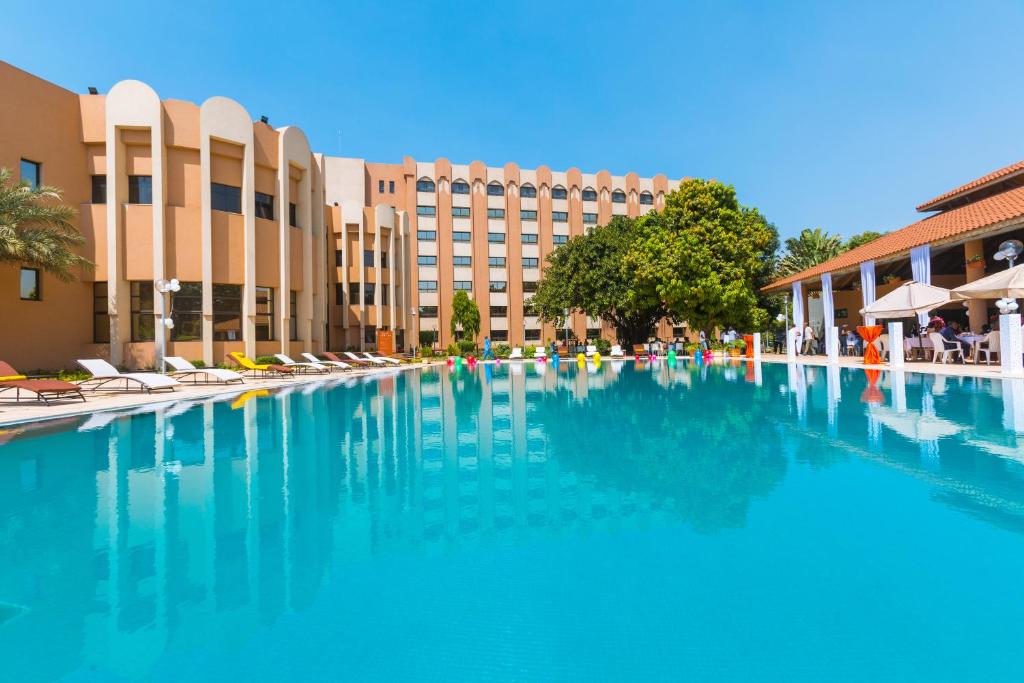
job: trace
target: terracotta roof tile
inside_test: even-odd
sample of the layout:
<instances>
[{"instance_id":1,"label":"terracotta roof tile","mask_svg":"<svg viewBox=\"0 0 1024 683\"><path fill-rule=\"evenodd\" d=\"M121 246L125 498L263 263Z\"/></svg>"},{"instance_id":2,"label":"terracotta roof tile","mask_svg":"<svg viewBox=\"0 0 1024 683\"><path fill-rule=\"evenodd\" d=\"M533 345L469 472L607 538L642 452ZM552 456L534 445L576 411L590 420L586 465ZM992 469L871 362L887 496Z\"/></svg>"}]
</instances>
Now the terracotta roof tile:
<instances>
[{"instance_id":1,"label":"terracotta roof tile","mask_svg":"<svg viewBox=\"0 0 1024 683\"><path fill-rule=\"evenodd\" d=\"M937 242L1016 219L1024 217L1024 187L1018 187L990 197L929 217L867 243L811 268L771 283L764 290L776 290L797 280L804 280L815 277L827 272L836 272L854 267L865 261L895 256L923 244Z\"/></svg>"},{"instance_id":2,"label":"terracotta roof tile","mask_svg":"<svg viewBox=\"0 0 1024 683\"><path fill-rule=\"evenodd\" d=\"M938 205L973 190L1024 170L1024 160L1022 160L971 181L961 186L940 195L916 207L917 211L929 211L938 209Z\"/></svg>"}]
</instances>

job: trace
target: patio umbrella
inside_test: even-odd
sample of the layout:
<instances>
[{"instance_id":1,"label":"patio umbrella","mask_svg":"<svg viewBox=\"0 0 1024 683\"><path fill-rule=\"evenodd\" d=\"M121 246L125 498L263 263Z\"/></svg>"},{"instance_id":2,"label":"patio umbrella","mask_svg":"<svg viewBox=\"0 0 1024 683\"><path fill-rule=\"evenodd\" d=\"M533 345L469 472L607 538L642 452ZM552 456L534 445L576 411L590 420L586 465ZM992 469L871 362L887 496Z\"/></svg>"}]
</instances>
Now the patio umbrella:
<instances>
[{"instance_id":1,"label":"patio umbrella","mask_svg":"<svg viewBox=\"0 0 1024 683\"><path fill-rule=\"evenodd\" d=\"M909 281L859 311L862 315L878 318L899 318L912 317L920 313L926 313L945 304L950 301L950 290L914 281Z\"/></svg>"},{"instance_id":2,"label":"patio umbrella","mask_svg":"<svg viewBox=\"0 0 1024 683\"><path fill-rule=\"evenodd\" d=\"M978 299L997 299L1002 298L1015 299L1024 298L1024 265L1018 265L966 284L951 290L951 297L955 300Z\"/></svg>"}]
</instances>

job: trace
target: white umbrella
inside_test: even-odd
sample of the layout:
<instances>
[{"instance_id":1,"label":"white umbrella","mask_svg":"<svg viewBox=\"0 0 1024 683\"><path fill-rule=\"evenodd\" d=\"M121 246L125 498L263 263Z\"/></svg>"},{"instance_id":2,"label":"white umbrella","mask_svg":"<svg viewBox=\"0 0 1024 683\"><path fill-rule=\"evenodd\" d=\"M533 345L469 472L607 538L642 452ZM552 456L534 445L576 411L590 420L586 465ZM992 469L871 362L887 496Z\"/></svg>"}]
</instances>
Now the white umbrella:
<instances>
[{"instance_id":1,"label":"white umbrella","mask_svg":"<svg viewBox=\"0 0 1024 683\"><path fill-rule=\"evenodd\" d=\"M1015 299L1024 298L1024 265L1018 265L966 284L951 290L951 296L954 300L977 299L997 299L1002 298Z\"/></svg>"},{"instance_id":2,"label":"white umbrella","mask_svg":"<svg viewBox=\"0 0 1024 683\"><path fill-rule=\"evenodd\" d=\"M950 290L910 280L859 311L863 315L876 318L900 318L911 317L919 313L926 313L945 304L950 301Z\"/></svg>"},{"instance_id":3,"label":"white umbrella","mask_svg":"<svg viewBox=\"0 0 1024 683\"><path fill-rule=\"evenodd\" d=\"M954 422L914 410L901 413L885 406L870 407L870 414L882 424L891 430L910 440L917 441L935 441L942 438L952 436L963 430L962 426Z\"/></svg>"}]
</instances>

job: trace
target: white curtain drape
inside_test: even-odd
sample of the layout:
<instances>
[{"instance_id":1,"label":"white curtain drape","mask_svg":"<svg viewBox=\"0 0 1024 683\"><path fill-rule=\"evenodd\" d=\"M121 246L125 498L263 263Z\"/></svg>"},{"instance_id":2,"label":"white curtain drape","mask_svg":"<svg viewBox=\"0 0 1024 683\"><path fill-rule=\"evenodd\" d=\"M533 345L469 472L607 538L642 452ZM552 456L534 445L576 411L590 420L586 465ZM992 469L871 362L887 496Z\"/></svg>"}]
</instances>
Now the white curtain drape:
<instances>
[{"instance_id":1,"label":"white curtain drape","mask_svg":"<svg viewBox=\"0 0 1024 683\"><path fill-rule=\"evenodd\" d=\"M804 323L804 307L803 300L802 281L797 281L792 283L793 303L793 317L794 323L798 330L803 331Z\"/></svg>"},{"instance_id":2,"label":"white curtain drape","mask_svg":"<svg viewBox=\"0 0 1024 683\"><path fill-rule=\"evenodd\" d=\"M834 306L831 273L824 273L821 278L824 321L825 328L823 332L826 343L826 352L830 352L832 340L831 329L835 325L834 314Z\"/></svg>"},{"instance_id":3,"label":"white curtain drape","mask_svg":"<svg viewBox=\"0 0 1024 683\"><path fill-rule=\"evenodd\" d=\"M860 264L862 296L863 307L866 307L875 302L876 298L876 289L874 260L864 262ZM869 316L865 316L864 321L866 325L874 325L875 321L874 317Z\"/></svg>"},{"instance_id":4,"label":"white curtain drape","mask_svg":"<svg viewBox=\"0 0 1024 683\"><path fill-rule=\"evenodd\" d=\"M912 272L912 276L915 281L925 284L931 284L930 251L930 245L926 244L912 249L910 253ZM929 317L929 312L917 313L919 324L923 326L927 324Z\"/></svg>"}]
</instances>

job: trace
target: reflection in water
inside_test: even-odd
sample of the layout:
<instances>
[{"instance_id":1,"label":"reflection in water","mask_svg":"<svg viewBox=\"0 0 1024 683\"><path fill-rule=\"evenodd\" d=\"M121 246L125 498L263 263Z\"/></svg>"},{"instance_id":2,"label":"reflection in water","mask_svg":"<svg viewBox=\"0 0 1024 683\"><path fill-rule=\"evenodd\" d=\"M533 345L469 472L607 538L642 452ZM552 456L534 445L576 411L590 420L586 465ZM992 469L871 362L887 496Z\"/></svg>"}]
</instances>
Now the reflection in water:
<instances>
[{"instance_id":1,"label":"reflection in water","mask_svg":"<svg viewBox=\"0 0 1024 683\"><path fill-rule=\"evenodd\" d=\"M267 397L251 392L212 402L141 409L126 419L110 412L17 435L0 449L0 605L0 656L13 680L50 680L90 668L131 678L142 677L197 648L230 647L284 615L309 609L341 568L381 558L456 552L500 539L519 544L554 536L620 533L623 529L682 525L704 536L746 527L758 501L771 499L795 463L823 470L859 457L926 481L945 504L1017 533L1024 531L1024 473L1020 439L1024 433L1024 381L995 382L900 373L875 376L829 368L740 362L712 365L681 361L673 365L612 362L578 371L574 364L517 363L436 371L386 373L324 391L292 386Z\"/></svg>"}]
</instances>

